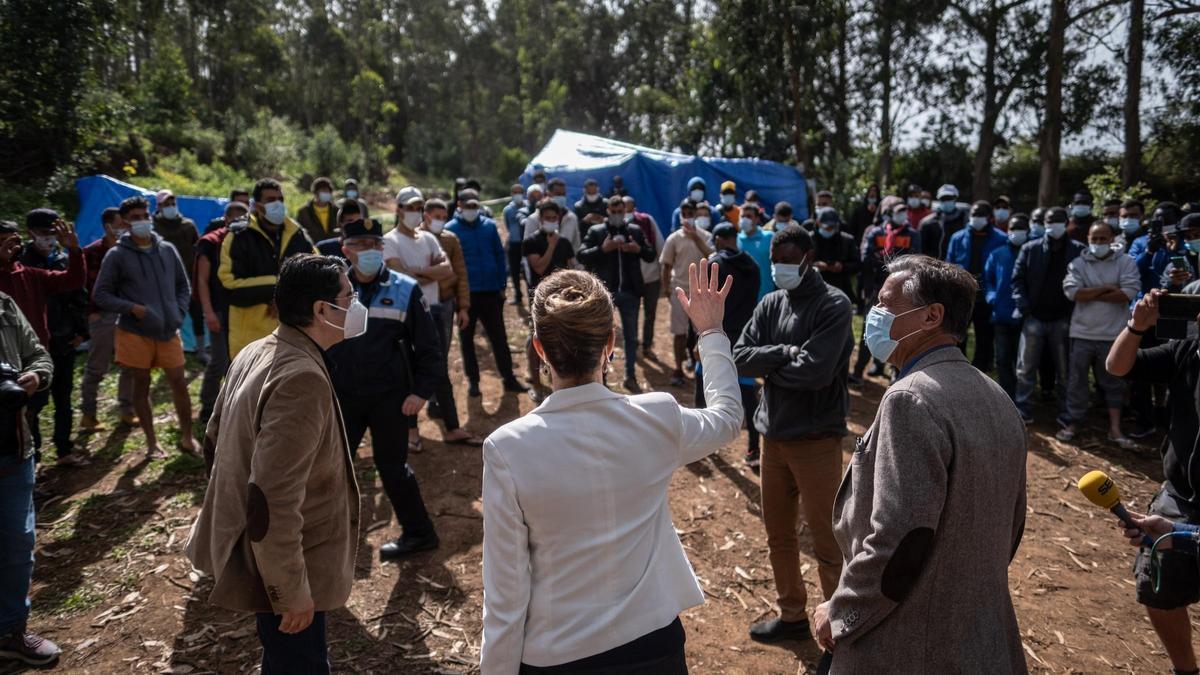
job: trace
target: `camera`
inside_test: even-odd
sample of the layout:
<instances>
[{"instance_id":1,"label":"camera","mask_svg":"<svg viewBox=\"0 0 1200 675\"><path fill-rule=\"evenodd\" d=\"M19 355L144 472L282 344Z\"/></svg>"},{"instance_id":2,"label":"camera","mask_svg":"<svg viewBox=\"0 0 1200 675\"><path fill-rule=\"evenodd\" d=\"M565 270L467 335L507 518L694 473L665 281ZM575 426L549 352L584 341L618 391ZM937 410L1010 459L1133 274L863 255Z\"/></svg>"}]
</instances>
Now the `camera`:
<instances>
[{"instance_id":1,"label":"camera","mask_svg":"<svg viewBox=\"0 0 1200 675\"><path fill-rule=\"evenodd\" d=\"M20 454L23 449L21 445L21 418L23 409L28 399L28 395L24 389L17 381L21 374L20 370L6 362L0 362L0 454Z\"/></svg>"},{"instance_id":2,"label":"camera","mask_svg":"<svg viewBox=\"0 0 1200 675\"><path fill-rule=\"evenodd\" d=\"M1155 327L1155 335L1161 339L1184 339L1196 336L1197 317L1200 316L1200 295L1188 294L1168 293L1161 296L1158 301L1159 317Z\"/></svg>"}]
</instances>

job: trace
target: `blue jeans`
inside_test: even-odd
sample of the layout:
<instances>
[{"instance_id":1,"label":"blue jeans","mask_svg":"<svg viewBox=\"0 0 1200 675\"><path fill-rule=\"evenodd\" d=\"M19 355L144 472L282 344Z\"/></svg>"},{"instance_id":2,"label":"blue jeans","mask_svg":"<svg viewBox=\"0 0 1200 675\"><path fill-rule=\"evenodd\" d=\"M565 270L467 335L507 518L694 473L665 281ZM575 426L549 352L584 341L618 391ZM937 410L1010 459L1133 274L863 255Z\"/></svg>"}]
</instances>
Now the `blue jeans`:
<instances>
[{"instance_id":1,"label":"blue jeans","mask_svg":"<svg viewBox=\"0 0 1200 675\"><path fill-rule=\"evenodd\" d=\"M0 459L0 635L9 635L13 630L25 628L30 606L28 595L34 563L35 519L33 500L34 478L34 457L22 460L15 455L2 455Z\"/></svg>"},{"instance_id":2,"label":"blue jeans","mask_svg":"<svg viewBox=\"0 0 1200 675\"><path fill-rule=\"evenodd\" d=\"M1069 322L1066 318L1050 322L1046 322L1030 316L1025 321L1020 340L1020 347L1017 368L1016 404L1022 415L1028 417L1033 416L1030 400L1035 392L1038 372L1044 347L1049 346L1054 363L1056 378L1056 394L1060 407L1065 407L1067 375Z\"/></svg>"},{"instance_id":3,"label":"blue jeans","mask_svg":"<svg viewBox=\"0 0 1200 675\"><path fill-rule=\"evenodd\" d=\"M620 316L625 352L625 375L627 379L636 377L636 361L638 322L638 317L641 301L640 296L626 291L618 291L614 296L614 302Z\"/></svg>"},{"instance_id":4,"label":"blue jeans","mask_svg":"<svg viewBox=\"0 0 1200 675\"><path fill-rule=\"evenodd\" d=\"M322 675L330 673L327 651L325 613L317 610L310 625L301 632L294 634L281 633L278 629L282 619L281 615L262 612L256 614L258 633L263 649L261 675Z\"/></svg>"}]
</instances>

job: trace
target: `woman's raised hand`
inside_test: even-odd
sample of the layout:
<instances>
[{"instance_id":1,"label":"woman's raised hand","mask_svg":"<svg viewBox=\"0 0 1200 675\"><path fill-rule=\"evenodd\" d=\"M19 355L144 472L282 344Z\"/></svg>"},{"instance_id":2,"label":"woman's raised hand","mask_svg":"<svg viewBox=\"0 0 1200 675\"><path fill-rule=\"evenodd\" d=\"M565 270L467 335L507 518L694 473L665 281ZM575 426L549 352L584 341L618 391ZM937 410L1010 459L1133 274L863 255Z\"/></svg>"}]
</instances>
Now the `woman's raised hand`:
<instances>
[{"instance_id":1,"label":"woman's raised hand","mask_svg":"<svg viewBox=\"0 0 1200 675\"><path fill-rule=\"evenodd\" d=\"M732 276L727 277L724 284L718 289L718 266L715 262L709 266L704 263L699 264L693 263L689 266L689 280L690 292L686 293L682 288L676 288L675 292L682 307L691 320L698 334L710 329L721 329L725 308L724 304L732 286L733 281Z\"/></svg>"}]
</instances>

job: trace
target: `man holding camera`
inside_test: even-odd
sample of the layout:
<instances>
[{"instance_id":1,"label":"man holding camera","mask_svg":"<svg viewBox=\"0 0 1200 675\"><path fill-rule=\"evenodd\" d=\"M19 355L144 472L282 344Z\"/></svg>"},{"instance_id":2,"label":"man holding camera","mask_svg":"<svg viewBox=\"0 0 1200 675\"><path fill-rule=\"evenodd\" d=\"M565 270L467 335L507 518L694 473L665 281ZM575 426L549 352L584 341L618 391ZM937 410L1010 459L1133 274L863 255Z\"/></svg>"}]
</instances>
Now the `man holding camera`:
<instances>
[{"instance_id":1,"label":"man holding camera","mask_svg":"<svg viewBox=\"0 0 1200 675\"><path fill-rule=\"evenodd\" d=\"M50 356L12 297L0 292L0 435L0 662L19 661L32 666L48 665L56 659L61 651L54 643L26 630L30 604L28 597L34 558L33 553L35 541L33 492L35 479L32 438L24 417L24 408L30 396L49 387L53 366Z\"/></svg>"},{"instance_id":2,"label":"man holding camera","mask_svg":"<svg viewBox=\"0 0 1200 675\"><path fill-rule=\"evenodd\" d=\"M1200 341L1194 337L1167 342L1151 348L1141 348L1142 338L1158 324L1166 290L1154 288L1135 305L1131 318L1112 346L1106 361L1107 370L1113 375L1133 380L1166 384L1169 390L1170 425L1162 450L1165 481L1149 506L1149 514L1191 524L1200 524L1200 467L1194 464L1200 427L1200 415L1197 408L1197 388L1200 383ZM1146 606L1149 618L1166 650L1176 673L1197 673L1197 665L1187 607L1200 601L1200 570L1194 553L1180 550L1163 551L1161 559L1161 585L1156 589L1150 570L1149 550L1142 548L1135 565L1138 602Z\"/></svg>"}]
</instances>

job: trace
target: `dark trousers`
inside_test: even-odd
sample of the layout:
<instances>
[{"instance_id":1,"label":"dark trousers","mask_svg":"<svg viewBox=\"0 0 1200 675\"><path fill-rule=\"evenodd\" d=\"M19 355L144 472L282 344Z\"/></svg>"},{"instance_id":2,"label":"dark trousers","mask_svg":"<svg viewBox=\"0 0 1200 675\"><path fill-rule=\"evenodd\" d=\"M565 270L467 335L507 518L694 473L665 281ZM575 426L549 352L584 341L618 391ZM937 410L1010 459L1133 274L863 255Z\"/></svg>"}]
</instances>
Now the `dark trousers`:
<instances>
[{"instance_id":1,"label":"dark trousers","mask_svg":"<svg viewBox=\"0 0 1200 675\"><path fill-rule=\"evenodd\" d=\"M504 295L502 290L489 292L471 292L471 305L468 311L468 325L459 331L460 345L464 369L469 381L476 383L480 380L480 371L474 344L475 329L477 321L481 323L491 346L498 371L503 379L514 379L512 356L507 341L507 335L503 317Z\"/></svg>"},{"instance_id":2,"label":"dark trousers","mask_svg":"<svg viewBox=\"0 0 1200 675\"><path fill-rule=\"evenodd\" d=\"M42 438L38 418L41 412L52 399L54 404L54 429L52 439L59 457L66 456L74 450L71 436L73 421L72 397L74 368L76 359L76 352L72 348L62 353L52 355L53 369L50 389L35 393L26 409L26 414L35 448L40 449L42 445Z\"/></svg>"},{"instance_id":3,"label":"dark trousers","mask_svg":"<svg viewBox=\"0 0 1200 675\"><path fill-rule=\"evenodd\" d=\"M372 435L373 456L382 484L404 533L413 536L426 536L434 529L422 498L417 480L407 463L408 449L408 433L411 417L399 413L408 392L394 391L382 394L356 396L338 394L348 441L352 451L356 451L369 427Z\"/></svg>"},{"instance_id":4,"label":"dark trousers","mask_svg":"<svg viewBox=\"0 0 1200 675\"><path fill-rule=\"evenodd\" d=\"M221 315L221 331L210 335L210 359L203 374L200 396L201 406L201 418L207 420L214 412L213 408L220 389L221 384L228 370L230 363L228 347L228 321L227 316Z\"/></svg>"},{"instance_id":5,"label":"dark trousers","mask_svg":"<svg viewBox=\"0 0 1200 675\"><path fill-rule=\"evenodd\" d=\"M452 431L460 427L453 390L447 367L446 371L440 379L436 386L431 404L436 403L442 421L447 431ZM447 300L431 307L431 312L438 335L439 341L447 355L451 339L451 331L456 311L454 300ZM417 422L414 415L413 422Z\"/></svg>"},{"instance_id":6,"label":"dark trousers","mask_svg":"<svg viewBox=\"0 0 1200 675\"><path fill-rule=\"evenodd\" d=\"M975 349L971 361L972 365L982 372L989 373L992 369L994 361L994 326L991 320L991 307L980 295L975 302L971 321L975 334ZM958 345L965 357L967 344L965 340Z\"/></svg>"},{"instance_id":7,"label":"dark trousers","mask_svg":"<svg viewBox=\"0 0 1200 675\"><path fill-rule=\"evenodd\" d=\"M627 291L618 291L613 298L620 317L623 337L625 368L625 378L630 379L636 377L636 356L638 340L638 314L641 302L641 296Z\"/></svg>"},{"instance_id":8,"label":"dark trousers","mask_svg":"<svg viewBox=\"0 0 1200 675\"><path fill-rule=\"evenodd\" d=\"M1137 424L1144 427L1154 427L1161 422L1156 419L1154 412L1154 384L1144 380L1134 380L1131 385L1129 403ZM1157 346L1161 343L1151 330L1141 338L1140 349L1147 349Z\"/></svg>"},{"instance_id":9,"label":"dark trousers","mask_svg":"<svg viewBox=\"0 0 1200 675\"><path fill-rule=\"evenodd\" d=\"M325 617L324 611L316 611L309 627L299 633L287 634L278 631L283 616L261 612L256 614L258 633L263 650L261 670L262 675L323 675L331 672L327 652Z\"/></svg>"},{"instance_id":10,"label":"dark trousers","mask_svg":"<svg viewBox=\"0 0 1200 675\"><path fill-rule=\"evenodd\" d=\"M759 388L758 384L745 384L738 382L744 411L744 422L748 432L748 450L753 453L760 450L760 434L754 425L754 419L759 399L758 394ZM707 406L703 388L703 373L698 371L695 378L694 403L694 408L703 408Z\"/></svg>"},{"instance_id":11,"label":"dark trousers","mask_svg":"<svg viewBox=\"0 0 1200 675\"><path fill-rule=\"evenodd\" d=\"M537 667L522 663L519 670L519 675L687 675L688 671L685 655L686 636L681 622L677 617L671 624L634 640L605 652L567 663L546 667Z\"/></svg>"},{"instance_id":12,"label":"dark trousers","mask_svg":"<svg viewBox=\"0 0 1200 675\"><path fill-rule=\"evenodd\" d=\"M522 302L523 296L521 293L521 284L523 276L523 263L522 247L520 241L516 245L510 244L507 247L507 256L509 272L513 291L513 297L516 302Z\"/></svg>"},{"instance_id":13,"label":"dark trousers","mask_svg":"<svg viewBox=\"0 0 1200 675\"><path fill-rule=\"evenodd\" d=\"M1015 401L1016 379L1016 369L1021 333L1021 324L994 324L994 333L995 355L998 382L1004 391Z\"/></svg>"},{"instance_id":14,"label":"dark trousers","mask_svg":"<svg viewBox=\"0 0 1200 675\"><path fill-rule=\"evenodd\" d=\"M204 320L202 304L197 297L193 296L190 302L188 312L196 342L196 353L202 352L205 344L205 332L206 328Z\"/></svg>"},{"instance_id":15,"label":"dark trousers","mask_svg":"<svg viewBox=\"0 0 1200 675\"><path fill-rule=\"evenodd\" d=\"M644 351L649 352L653 345L658 302L661 292L661 280L646 281L641 298L641 305L643 313L643 324L641 344Z\"/></svg>"}]
</instances>

